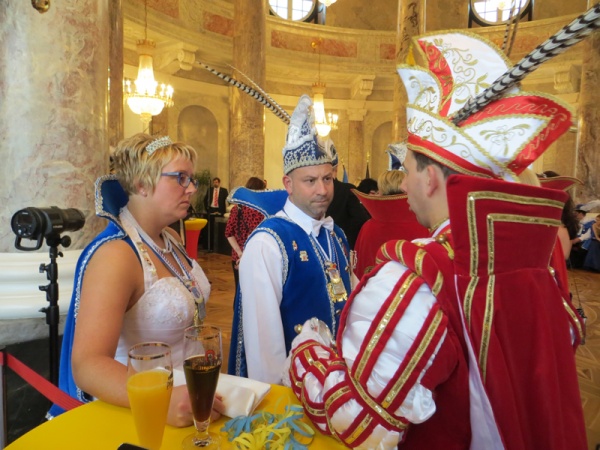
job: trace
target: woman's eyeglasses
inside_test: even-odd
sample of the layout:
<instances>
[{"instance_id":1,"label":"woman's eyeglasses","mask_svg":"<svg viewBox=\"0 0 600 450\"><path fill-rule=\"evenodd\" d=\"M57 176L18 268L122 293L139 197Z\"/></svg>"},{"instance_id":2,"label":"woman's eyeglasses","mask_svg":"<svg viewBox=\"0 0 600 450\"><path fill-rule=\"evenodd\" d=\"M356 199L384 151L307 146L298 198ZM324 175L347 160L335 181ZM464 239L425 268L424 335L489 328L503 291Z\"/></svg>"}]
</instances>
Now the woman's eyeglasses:
<instances>
[{"instance_id":1,"label":"woman's eyeglasses","mask_svg":"<svg viewBox=\"0 0 600 450\"><path fill-rule=\"evenodd\" d=\"M166 173L161 173L161 177L162 176L176 177L179 185L186 188L192 183L197 190L199 184L199 180L193 177L191 177L184 172L164 172Z\"/></svg>"}]
</instances>

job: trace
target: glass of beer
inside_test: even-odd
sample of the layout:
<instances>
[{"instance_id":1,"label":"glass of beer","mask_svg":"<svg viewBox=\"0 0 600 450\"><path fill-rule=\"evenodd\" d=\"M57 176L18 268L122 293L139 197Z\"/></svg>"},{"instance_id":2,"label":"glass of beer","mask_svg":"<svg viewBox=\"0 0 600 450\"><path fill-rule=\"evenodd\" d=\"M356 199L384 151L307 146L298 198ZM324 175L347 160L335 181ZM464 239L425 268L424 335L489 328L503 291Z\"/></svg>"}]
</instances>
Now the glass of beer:
<instances>
[{"instance_id":1,"label":"glass of beer","mask_svg":"<svg viewBox=\"0 0 600 450\"><path fill-rule=\"evenodd\" d=\"M213 449L220 449L220 439L218 435L208 431L211 413L222 361L222 354L221 333L219 328L207 325L187 327L184 334L184 363L183 367L192 408L196 432L186 437L182 443L182 449L194 449L198 448Z\"/></svg>"},{"instance_id":2,"label":"glass of beer","mask_svg":"<svg viewBox=\"0 0 600 450\"><path fill-rule=\"evenodd\" d=\"M127 392L140 445L151 450L159 450L161 446L166 422L173 384L173 371L171 359L171 350L168 344L157 342L147 342L134 345L128 352L128 367Z\"/></svg>"}]
</instances>

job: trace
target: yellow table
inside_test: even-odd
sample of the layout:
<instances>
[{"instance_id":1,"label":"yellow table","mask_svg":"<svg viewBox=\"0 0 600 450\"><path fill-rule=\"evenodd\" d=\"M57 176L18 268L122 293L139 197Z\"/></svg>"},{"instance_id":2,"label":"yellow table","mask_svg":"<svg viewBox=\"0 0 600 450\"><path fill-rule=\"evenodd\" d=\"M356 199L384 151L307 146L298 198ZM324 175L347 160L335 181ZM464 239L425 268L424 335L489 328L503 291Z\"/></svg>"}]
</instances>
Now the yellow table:
<instances>
[{"instance_id":1,"label":"yellow table","mask_svg":"<svg viewBox=\"0 0 600 450\"><path fill-rule=\"evenodd\" d=\"M72 410L56 418L37 427L10 444L5 450L116 450L120 444L125 442L137 444L137 438L132 416L129 409L115 406L99 401L95 401ZM287 404L299 404L291 389L281 386L273 385L270 392L257 409L275 412L276 403L281 398L289 400L280 402L280 406ZM177 450L181 448L181 442L185 437L193 432L193 427L183 428L178 428L167 426L164 434L162 450ZM341 449L345 447L331 437L322 435L317 430L310 449ZM229 418L223 417L210 426L212 431L218 432ZM227 439L226 434L221 433L221 449L228 449L233 448Z\"/></svg>"}]
</instances>

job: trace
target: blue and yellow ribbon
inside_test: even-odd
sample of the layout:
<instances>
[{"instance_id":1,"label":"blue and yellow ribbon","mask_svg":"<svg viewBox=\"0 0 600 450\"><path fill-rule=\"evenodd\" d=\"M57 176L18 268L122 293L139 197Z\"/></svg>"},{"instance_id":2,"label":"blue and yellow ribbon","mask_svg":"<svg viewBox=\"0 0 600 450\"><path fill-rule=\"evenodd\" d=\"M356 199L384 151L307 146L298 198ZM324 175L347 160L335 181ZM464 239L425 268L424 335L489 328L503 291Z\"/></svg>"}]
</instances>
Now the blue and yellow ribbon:
<instances>
[{"instance_id":1,"label":"blue and yellow ribbon","mask_svg":"<svg viewBox=\"0 0 600 450\"><path fill-rule=\"evenodd\" d=\"M257 450L261 449L276 450L306 450L314 438L314 431L308 424L303 421L304 416L302 407L298 405L286 405L284 414L276 414L264 411L260 411L253 415L236 417L226 422L222 430L227 433L229 441L233 443L238 450Z\"/></svg>"}]
</instances>

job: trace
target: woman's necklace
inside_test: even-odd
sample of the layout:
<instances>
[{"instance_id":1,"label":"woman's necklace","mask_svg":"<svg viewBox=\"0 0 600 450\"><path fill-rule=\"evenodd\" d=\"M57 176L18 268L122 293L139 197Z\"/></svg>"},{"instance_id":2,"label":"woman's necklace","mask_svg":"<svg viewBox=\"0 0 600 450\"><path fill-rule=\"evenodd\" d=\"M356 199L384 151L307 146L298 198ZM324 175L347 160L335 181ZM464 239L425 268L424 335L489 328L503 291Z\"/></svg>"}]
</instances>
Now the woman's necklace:
<instances>
[{"instance_id":1,"label":"woman's necklace","mask_svg":"<svg viewBox=\"0 0 600 450\"><path fill-rule=\"evenodd\" d=\"M146 243L155 254L169 270L186 288L190 292L194 298L196 305L194 316L194 325L201 325L206 315L205 296L199 284L191 272L186 267L181 260L177 251L172 249L168 252L163 252L151 239L147 241L140 235L142 241ZM165 253L171 253L181 271L180 273L173 265ZM165 243L169 242L168 248L170 245L170 238L163 233L163 237Z\"/></svg>"},{"instance_id":2,"label":"woman's necklace","mask_svg":"<svg viewBox=\"0 0 600 450\"><path fill-rule=\"evenodd\" d=\"M164 249L159 247L156 243L137 223L135 227L142 240L149 246L154 250L162 254L168 254L173 252L173 249L171 241L168 237L166 231L161 231L161 236L163 240L165 245Z\"/></svg>"},{"instance_id":3,"label":"woman's necklace","mask_svg":"<svg viewBox=\"0 0 600 450\"><path fill-rule=\"evenodd\" d=\"M152 238L142 229L133 216L129 212L129 218L139 235L141 240L150 248L157 257L167 268L186 288L193 296L199 308L205 309L204 302L205 296L195 278L183 263L180 258L177 251L173 247L171 239L166 230L161 231L161 236L165 244L165 248L160 248ZM177 270L168 257L167 254L171 254L175 260L180 270ZM205 311L199 311L200 315Z\"/></svg>"}]
</instances>

